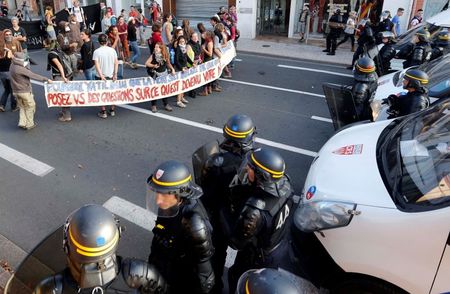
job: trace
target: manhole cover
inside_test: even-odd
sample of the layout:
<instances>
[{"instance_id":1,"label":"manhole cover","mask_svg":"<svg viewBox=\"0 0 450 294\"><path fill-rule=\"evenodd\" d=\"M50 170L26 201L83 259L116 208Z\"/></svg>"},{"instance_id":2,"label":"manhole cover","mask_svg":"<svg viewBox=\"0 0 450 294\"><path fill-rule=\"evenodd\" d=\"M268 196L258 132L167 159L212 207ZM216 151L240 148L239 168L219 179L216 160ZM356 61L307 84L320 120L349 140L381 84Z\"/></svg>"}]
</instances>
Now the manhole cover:
<instances>
[{"instance_id":1,"label":"manhole cover","mask_svg":"<svg viewBox=\"0 0 450 294\"><path fill-rule=\"evenodd\" d=\"M271 45L264 44L264 45L261 46L263 47L271 47Z\"/></svg>"}]
</instances>

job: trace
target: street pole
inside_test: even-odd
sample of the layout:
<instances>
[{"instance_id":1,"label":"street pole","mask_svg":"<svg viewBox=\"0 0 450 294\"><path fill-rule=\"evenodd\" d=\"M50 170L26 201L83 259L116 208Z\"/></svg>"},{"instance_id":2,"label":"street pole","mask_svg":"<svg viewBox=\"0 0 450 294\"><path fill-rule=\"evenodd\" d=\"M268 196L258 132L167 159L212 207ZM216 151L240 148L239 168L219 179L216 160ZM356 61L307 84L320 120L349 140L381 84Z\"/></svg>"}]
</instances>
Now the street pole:
<instances>
[{"instance_id":1,"label":"street pole","mask_svg":"<svg viewBox=\"0 0 450 294\"><path fill-rule=\"evenodd\" d=\"M44 18L44 9L42 0L39 0L39 4L40 16L43 21Z\"/></svg>"}]
</instances>

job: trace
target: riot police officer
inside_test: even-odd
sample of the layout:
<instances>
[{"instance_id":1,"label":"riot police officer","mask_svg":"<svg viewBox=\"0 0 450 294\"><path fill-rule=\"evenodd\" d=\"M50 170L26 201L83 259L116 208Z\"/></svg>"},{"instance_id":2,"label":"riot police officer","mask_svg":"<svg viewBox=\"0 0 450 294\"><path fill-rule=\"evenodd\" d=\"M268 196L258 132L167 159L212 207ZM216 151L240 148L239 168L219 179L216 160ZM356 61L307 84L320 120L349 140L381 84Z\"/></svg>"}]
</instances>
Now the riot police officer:
<instances>
[{"instance_id":1,"label":"riot police officer","mask_svg":"<svg viewBox=\"0 0 450 294\"><path fill-rule=\"evenodd\" d=\"M171 293L209 293L214 285L215 278L211 263L211 258L214 252L211 237L211 227L205 210L199 199L202 195L202 189L192 182L192 177L186 165L176 161L168 161L159 165L147 181L147 195L146 200L148 209L153 210L157 213L156 223L152 231L154 235L151 246L151 251L148 261L156 266L171 287Z\"/></svg>"},{"instance_id":2,"label":"riot police officer","mask_svg":"<svg viewBox=\"0 0 450 294\"><path fill-rule=\"evenodd\" d=\"M415 35L413 39L413 43L406 46L401 50L397 53L396 58L407 59L403 63L403 68L408 68L412 66L424 64L422 63L429 61L431 57L431 52L432 50L429 42L430 34L426 29L420 29Z\"/></svg>"},{"instance_id":3,"label":"riot police officer","mask_svg":"<svg viewBox=\"0 0 450 294\"><path fill-rule=\"evenodd\" d=\"M433 60L441 56L448 54L450 51L450 34L447 29L445 29L440 32L439 32L437 37L435 41L433 42L432 46L432 50L431 59L429 60Z\"/></svg>"},{"instance_id":4,"label":"riot police officer","mask_svg":"<svg viewBox=\"0 0 450 294\"><path fill-rule=\"evenodd\" d=\"M293 203L293 191L289 179L285 174L285 163L282 157L276 152L267 148L260 148L248 153L240 168L238 176L242 185L248 183L251 187L247 200L241 212L234 229L231 240L231 246L238 250L234 265L228 271L230 294L234 291L239 276L248 269L264 267L281 267L290 270L289 257L289 235L290 213Z\"/></svg>"},{"instance_id":5,"label":"riot police officer","mask_svg":"<svg viewBox=\"0 0 450 294\"><path fill-rule=\"evenodd\" d=\"M141 293L167 293L167 286L165 281L154 266L144 261L116 256L116 252L121 234L118 222L110 211L99 205L86 205L73 212L68 218L64 227L63 236L63 247L67 257L67 267L63 272L47 278L40 282L33 292L37 294L87 293L137 293L136 289Z\"/></svg>"},{"instance_id":6,"label":"riot police officer","mask_svg":"<svg viewBox=\"0 0 450 294\"><path fill-rule=\"evenodd\" d=\"M237 114L230 117L223 127L223 131L224 141L220 145L217 141L200 147L193 155L193 163L196 179L196 183L202 187L204 194L201 200L209 214L212 226L214 227L212 238L215 249L215 253L213 257L213 266L215 274L217 278L214 288L214 292L221 293L223 286L222 280L218 278L222 276L227 254L228 240L232 226L237 218L240 211L246 200L241 197L233 197L233 195L238 195L243 193L237 193L238 187L234 187L232 192L230 185L240 166L246 154L254 148L254 143L256 132L256 128L252 120L249 116L241 114Z\"/></svg>"},{"instance_id":7,"label":"riot police officer","mask_svg":"<svg viewBox=\"0 0 450 294\"><path fill-rule=\"evenodd\" d=\"M356 112L358 121L368 120L372 120L372 115L371 110L370 103L375 92L377 88L377 83L378 77L376 73L376 68L373 60L368 57L363 57L358 60L355 66L354 75L354 84L352 88L352 94L355 104Z\"/></svg>"},{"instance_id":8,"label":"riot police officer","mask_svg":"<svg viewBox=\"0 0 450 294\"><path fill-rule=\"evenodd\" d=\"M254 269L246 271L239 279L238 284L236 291L236 294L301 294L300 290L295 284L288 276L288 274L275 269L267 268L260 269Z\"/></svg>"},{"instance_id":9,"label":"riot police officer","mask_svg":"<svg viewBox=\"0 0 450 294\"><path fill-rule=\"evenodd\" d=\"M391 95L387 98L383 100L383 104L388 104L390 107L388 112L390 114L388 118L393 118L402 116L422 110L428 107L430 102L429 100L427 86L429 79L428 75L424 72L420 70L416 69L410 69L405 72L403 80L403 88L409 91L404 95L397 96L395 95Z\"/></svg>"},{"instance_id":10,"label":"riot police officer","mask_svg":"<svg viewBox=\"0 0 450 294\"><path fill-rule=\"evenodd\" d=\"M335 52L337 44L337 39L340 35L342 30L343 30L344 24L340 9L336 9L336 10L329 20L329 32L326 39L326 49L322 51L327 53L327 55L335 55Z\"/></svg>"},{"instance_id":11,"label":"riot police officer","mask_svg":"<svg viewBox=\"0 0 450 294\"><path fill-rule=\"evenodd\" d=\"M353 69L353 65L354 66L356 61L365 53L363 52L367 52L376 46L374 32L370 20L366 20L357 42L358 44L357 50L354 52L351 66L347 67L347 69Z\"/></svg>"},{"instance_id":12,"label":"riot police officer","mask_svg":"<svg viewBox=\"0 0 450 294\"><path fill-rule=\"evenodd\" d=\"M380 33L381 40L384 45L380 50L377 56L374 60L376 64L376 68L378 76L380 76L388 74L391 67L391 60L395 57L396 53L396 49L394 47L395 42L396 44L395 35L389 31L385 31Z\"/></svg>"}]
</instances>

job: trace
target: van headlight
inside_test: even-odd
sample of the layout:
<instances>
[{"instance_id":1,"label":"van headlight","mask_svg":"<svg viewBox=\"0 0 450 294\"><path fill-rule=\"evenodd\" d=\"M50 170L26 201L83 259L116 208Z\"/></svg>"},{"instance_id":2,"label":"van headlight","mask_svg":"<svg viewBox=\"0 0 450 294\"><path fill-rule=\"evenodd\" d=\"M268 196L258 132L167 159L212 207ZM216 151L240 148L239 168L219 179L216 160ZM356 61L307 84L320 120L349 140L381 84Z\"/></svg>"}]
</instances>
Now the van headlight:
<instances>
[{"instance_id":1,"label":"van headlight","mask_svg":"<svg viewBox=\"0 0 450 294\"><path fill-rule=\"evenodd\" d=\"M310 232L346 226L349 224L353 216L358 214L361 212L356 211L356 204L352 203L325 201L306 202L302 201L299 205L294 216L294 222L298 229L305 232Z\"/></svg>"}]
</instances>

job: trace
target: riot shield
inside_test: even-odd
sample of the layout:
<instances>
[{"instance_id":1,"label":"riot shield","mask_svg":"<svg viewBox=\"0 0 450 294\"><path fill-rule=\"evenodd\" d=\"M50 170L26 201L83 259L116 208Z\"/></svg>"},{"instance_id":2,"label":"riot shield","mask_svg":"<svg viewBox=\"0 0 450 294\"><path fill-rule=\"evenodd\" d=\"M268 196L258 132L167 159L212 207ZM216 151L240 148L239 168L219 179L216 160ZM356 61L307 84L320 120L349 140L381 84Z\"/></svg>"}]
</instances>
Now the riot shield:
<instances>
[{"instance_id":1,"label":"riot shield","mask_svg":"<svg viewBox=\"0 0 450 294\"><path fill-rule=\"evenodd\" d=\"M220 152L219 142L217 141L213 141L202 146L195 151L192 156L192 162L194 173L195 183L201 186L202 184L202 172L204 168L206 162L211 156Z\"/></svg>"},{"instance_id":2,"label":"riot shield","mask_svg":"<svg viewBox=\"0 0 450 294\"><path fill-rule=\"evenodd\" d=\"M346 86L327 83L323 83L323 88L329 110L333 123L335 130L337 130L349 124L359 121L355 105L350 88Z\"/></svg>"},{"instance_id":3,"label":"riot shield","mask_svg":"<svg viewBox=\"0 0 450 294\"><path fill-rule=\"evenodd\" d=\"M45 278L63 270L66 265L66 257L62 247L62 235L63 230L61 226L52 233L34 248L30 254L24 259L8 282L5 289L5 294L31 294L38 283Z\"/></svg>"}]
</instances>

